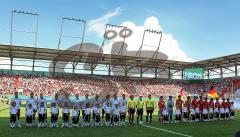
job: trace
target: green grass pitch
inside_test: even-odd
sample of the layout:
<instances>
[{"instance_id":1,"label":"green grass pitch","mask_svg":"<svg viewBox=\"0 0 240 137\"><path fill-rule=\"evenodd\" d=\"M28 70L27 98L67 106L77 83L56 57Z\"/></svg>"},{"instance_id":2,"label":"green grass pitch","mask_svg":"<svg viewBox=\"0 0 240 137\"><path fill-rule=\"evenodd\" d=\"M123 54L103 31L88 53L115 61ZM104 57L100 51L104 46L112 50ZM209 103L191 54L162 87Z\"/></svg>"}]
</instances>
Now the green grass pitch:
<instances>
[{"instance_id":1,"label":"green grass pitch","mask_svg":"<svg viewBox=\"0 0 240 137\"><path fill-rule=\"evenodd\" d=\"M97 127L99 128L94 127L86 128L85 127L73 128L25 128L24 121L25 123L24 112L24 107L21 111L22 123L22 128L18 128L12 129L9 128L9 111L8 106L4 106L4 105L0 103L0 137L180 137L184 135L186 136L201 137L231 137L235 136L235 133L240 130L240 112L236 113L235 120L225 121L210 122L188 123L174 124L162 125L157 122L157 116L154 116L154 120L153 124L149 127L145 126L140 126L135 124L134 126L127 125L126 127L120 127L116 128L112 127ZM179 133L183 135L179 135Z\"/></svg>"}]
</instances>

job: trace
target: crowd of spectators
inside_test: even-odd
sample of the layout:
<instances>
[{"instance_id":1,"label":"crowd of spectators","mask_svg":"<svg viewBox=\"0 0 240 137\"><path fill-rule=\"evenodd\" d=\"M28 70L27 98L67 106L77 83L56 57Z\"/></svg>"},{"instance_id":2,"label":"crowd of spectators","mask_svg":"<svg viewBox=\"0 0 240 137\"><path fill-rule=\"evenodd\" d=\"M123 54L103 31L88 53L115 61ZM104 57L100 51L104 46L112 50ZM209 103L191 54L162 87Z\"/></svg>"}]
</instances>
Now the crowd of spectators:
<instances>
[{"instance_id":1,"label":"crowd of spectators","mask_svg":"<svg viewBox=\"0 0 240 137\"><path fill-rule=\"evenodd\" d=\"M56 77L37 76L27 75L23 75L19 76L18 80L16 85L16 75L4 74L0 74L0 94L13 94L17 90L22 91L22 95L28 95L32 91L37 95L43 92L45 96L51 96L58 92L68 92L73 95L78 93L83 96L87 93L90 95L99 94L103 96L107 94L111 95L116 94L120 95L124 93L124 94L128 95L132 94L136 96L142 95L146 97L149 93L156 97L159 96L176 96L184 92L185 95L194 94L198 94L200 95L208 93L211 87L215 87L219 94L223 93L232 93L232 79L229 78L225 79L219 79L207 81L190 82L182 80L155 79L151 78L147 79L140 79L127 77L117 76L106 76L84 75L75 75Z\"/></svg>"}]
</instances>

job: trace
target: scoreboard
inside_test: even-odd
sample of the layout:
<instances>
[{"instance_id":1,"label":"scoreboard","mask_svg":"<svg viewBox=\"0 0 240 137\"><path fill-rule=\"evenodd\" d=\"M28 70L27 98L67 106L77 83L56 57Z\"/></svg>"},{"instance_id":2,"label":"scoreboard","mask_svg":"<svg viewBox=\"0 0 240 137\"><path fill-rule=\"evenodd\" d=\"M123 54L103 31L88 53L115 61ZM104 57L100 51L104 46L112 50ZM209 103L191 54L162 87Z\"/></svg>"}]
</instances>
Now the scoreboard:
<instances>
[{"instance_id":1,"label":"scoreboard","mask_svg":"<svg viewBox=\"0 0 240 137\"><path fill-rule=\"evenodd\" d=\"M187 79L203 79L204 77L204 69L202 68L188 68L184 70L184 78Z\"/></svg>"}]
</instances>

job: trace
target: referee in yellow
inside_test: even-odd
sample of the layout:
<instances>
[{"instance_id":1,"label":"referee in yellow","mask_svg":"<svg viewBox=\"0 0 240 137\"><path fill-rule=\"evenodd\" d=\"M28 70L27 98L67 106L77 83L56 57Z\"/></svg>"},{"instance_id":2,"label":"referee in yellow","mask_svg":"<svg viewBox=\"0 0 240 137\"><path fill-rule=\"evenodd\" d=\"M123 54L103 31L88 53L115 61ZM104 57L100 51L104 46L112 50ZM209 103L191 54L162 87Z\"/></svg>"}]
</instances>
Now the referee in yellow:
<instances>
[{"instance_id":1,"label":"referee in yellow","mask_svg":"<svg viewBox=\"0 0 240 137\"><path fill-rule=\"evenodd\" d=\"M150 115L150 125L152 122L152 114L154 111L154 102L151 97L151 94L148 94L148 99L146 101L146 110L147 114L146 117L146 122L148 125L148 119Z\"/></svg>"},{"instance_id":2,"label":"referee in yellow","mask_svg":"<svg viewBox=\"0 0 240 137\"><path fill-rule=\"evenodd\" d=\"M134 119L134 115L136 107L136 104L134 100L134 96L132 95L130 95L130 100L128 101L128 105L129 119L129 123L132 124L133 124Z\"/></svg>"},{"instance_id":3,"label":"referee in yellow","mask_svg":"<svg viewBox=\"0 0 240 137\"><path fill-rule=\"evenodd\" d=\"M143 125L143 109L144 103L142 99L142 95L140 95L138 100L137 103L137 123L141 125L142 123ZM139 120L140 117L140 122Z\"/></svg>"}]
</instances>

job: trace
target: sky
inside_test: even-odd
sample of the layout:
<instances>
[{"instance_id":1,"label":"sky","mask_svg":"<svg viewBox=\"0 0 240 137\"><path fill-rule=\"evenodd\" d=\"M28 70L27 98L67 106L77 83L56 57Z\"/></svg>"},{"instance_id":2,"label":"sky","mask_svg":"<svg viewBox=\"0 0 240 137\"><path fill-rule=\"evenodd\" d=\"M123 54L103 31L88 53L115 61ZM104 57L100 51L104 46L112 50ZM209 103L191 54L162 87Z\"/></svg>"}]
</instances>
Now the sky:
<instances>
[{"instance_id":1,"label":"sky","mask_svg":"<svg viewBox=\"0 0 240 137\"><path fill-rule=\"evenodd\" d=\"M196 61L233 54L240 52L240 1L236 0L227 1L227 0L177 0L100 0L14 0L1 0L0 5L0 43L5 44L9 44L10 38L10 14L13 9L34 12L39 14L39 22L37 43L37 47L50 48L57 48L60 34L61 17L70 17L79 18L87 21L84 38L84 42L93 43L100 45L102 44L105 24L112 24L124 26L132 30L132 35L124 40L128 45L127 51L137 51L141 45L143 33L145 29L150 29L158 31L162 31L162 40L159 51L165 53L170 60L189 61ZM17 30L34 31L36 21L35 17L16 14L13 18L13 29ZM83 24L70 21L65 21L63 28L63 36L82 37ZM13 45L25 45L30 46L34 45L34 35L13 31ZM142 49L155 51L158 44L158 35L146 35L144 45L155 45L150 48L146 46ZM65 49L81 42L81 38L74 38L64 37L61 41L60 48ZM107 42L108 46L104 49L105 54L111 50L107 47L115 42ZM121 41L122 39L118 37L113 41Z\"/></svg>"}]
</instances>

